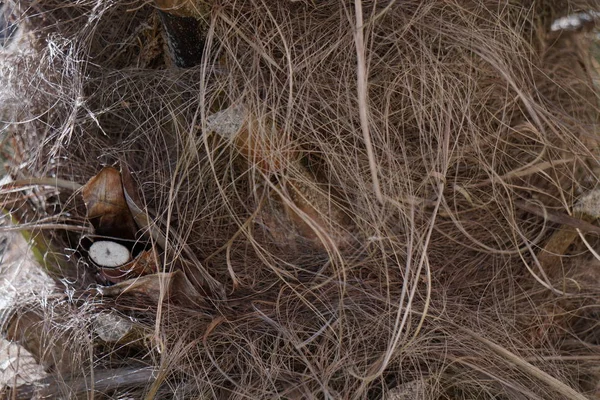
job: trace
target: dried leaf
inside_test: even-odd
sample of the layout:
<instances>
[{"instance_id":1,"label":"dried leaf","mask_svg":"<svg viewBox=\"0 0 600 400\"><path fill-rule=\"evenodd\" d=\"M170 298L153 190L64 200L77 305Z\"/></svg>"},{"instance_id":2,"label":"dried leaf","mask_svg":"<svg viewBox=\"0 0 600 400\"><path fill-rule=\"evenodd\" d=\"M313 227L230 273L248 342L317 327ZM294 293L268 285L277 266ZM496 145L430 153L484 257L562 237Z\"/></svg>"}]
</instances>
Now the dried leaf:
<instances>
[{"instance_id":1,"label":"dried leaf","mask_svg":"<svg viewBox=\"0 0 600 400\"><path fill-rule=\"evenodd\" d=\"M164 299L171 302L189 305L191 303L198 305L204 305L204 298L192 285L182 271L176 271L168 273L160 273L143 276L118 283L112 286L99 288L97 289L103 297L112 297L131 296L142 301L157 304L161 299L161 289L166 291Z\"/></svg>"},{"instance_id":2,"label":"dried leaf","mask_svg":"<svg viewBox=\"0 0 600 400\"><path fill-rule=\"evenodd\" d=\"M132 351L147 351L154 347L153 341L154 331L149 326L145 325L137 320L122 315L114 310L106 310L96 315L92 324L94 336L94 343L101 345L111 344L115 345L118 344L122 349L126 348Z\"/></svg>"},{"instance_id":3,"label":"dried leaf","mask_svg":"<svg viewBox=\"0 0 600 400\"><path fill-rule=\"evenodd\" d=\"M114 167L105 167L85 184L82 190L82 196L87 208L87 217L91 222L96 230L96 234L106 236L125 239L135 239L137 228L124 196L122 182L120 173Z\"/></svg>"},{"instance_id":4,"label":"dried leaf","mask_svg":"<svg viewBox=\"0 0 600 400\"><path fill-rule=\"evenodd\" d=\"M421 398L425 398L427 386L425 380L413 380L399 385L395 387L386 393L383 400L408 400Z\"/></svg>"},{"instance_id":5,"label":"dried leaf","mask_svg":"<svg viewBox=\"0 0 600 400\"><path fill-rule=\"evenodd\" d=\"M9 341L4 338L0 338L0 389L9 385L20 386L44 378L47 374L43 368L36 360L33 355L22 346L17 343Z\"/></svg>"},{"instance_id":6,"label":"dried leaf","mask_svg":"<svg viewBox=\"0 0 600 400\"><path fill-rule=\"evenodd\" d=\"M113 268L100 268L100 273L104 279L110 282L115 283L121 282L133 278L156 273L158 272L158 256L155 250L151 249L140 253L135 259L123 265Z\"/></svg>"},{"instance_id":7,"label":"dried leaf","mask_svg":"<svg viewBox=\"0 0 600 400\"><path fill-rule=\"evenodd\" d=\"M121 180L123 188L125 198L126 200L128 195L135 204L141 204L141 200L138 193L137 186L132 177L128 167L123 161L120 165L121 171ZM132 212L133 214L133 210L129 210Z\"/></svg>"},{"instance_id":8,"label":"dried leaf","mask_svg":"<svg viewBox=\"0 0 600 400\"><path fill-rule=\"evenodd\" d=\"M298 147L290 143L289 139L281 132L273 121L259 120L247 115L246 122L238 131L234 140L235 147L242 156L264 173L281 173L287 168L293 168L295 172L300 172L300 177L292 179L282 179L283 184L280 189L289 195L289 200L274 195L277 204L261 213L261 219L277 242L283 243L290 248L295 248L295 239L299 236L313 244L315 248L321 251L333 247L344 247L350 243L352 237L344 232L349 219L342 209L331 199L336 197L331 187L321 188L326 185L320 184L318 179L300 163L302 154Z\"/></svg>"}]
</instances>

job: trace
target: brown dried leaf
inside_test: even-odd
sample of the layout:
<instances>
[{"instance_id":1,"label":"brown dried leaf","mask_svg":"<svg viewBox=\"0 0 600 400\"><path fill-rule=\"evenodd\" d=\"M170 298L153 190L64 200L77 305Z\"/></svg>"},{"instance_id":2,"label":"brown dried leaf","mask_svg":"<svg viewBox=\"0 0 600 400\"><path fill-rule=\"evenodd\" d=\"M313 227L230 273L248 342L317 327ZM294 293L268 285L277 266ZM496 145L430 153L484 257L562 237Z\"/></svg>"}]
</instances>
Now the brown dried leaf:
<instances>
[{"instance_id":1,"label":"brown dried leaf","mask_svg":"<svg viewBox=\"0 0 600 400\"><path fill-rule=\"evenodd\" d=\"M114 268L100 268L100 273L108 282L117 283L133 278L157 273L159 269L158 266L158 255L154 249L151 249L140 253L135 259L121 266Z\"/></svg>"},{"instance_id":2,"label":"brown dried leaf","mask_svg":"<svg viewBox=\"0 0 600 400\"><path fill-rule=\"evenodd\" d=\"M112 297L131 296L142 301L147 303L158 304L161 300L161 290L166 291L164 299L170 302L189 305L191 301L196 305L204 305L203 297L192 285L182 271L178 270L170 273L160 273L149 275L127 280L108 287L104 287L97 289L104 297Z\"/></svg>"},{"instance_id":3,"label":"brown dried leaf","mask_svg":"<svg viewBox=\"0 0 600 400\"><path fill-rule=\"evenodd\" d=\"M97 234L116 238L129 239L135 239L137 228L126 201L124 195L121 177L120 173L113 167L105 167L85 184L82 190L82 196L87 208L87 217L93 225Z\"/></svg>"}]
</instances>

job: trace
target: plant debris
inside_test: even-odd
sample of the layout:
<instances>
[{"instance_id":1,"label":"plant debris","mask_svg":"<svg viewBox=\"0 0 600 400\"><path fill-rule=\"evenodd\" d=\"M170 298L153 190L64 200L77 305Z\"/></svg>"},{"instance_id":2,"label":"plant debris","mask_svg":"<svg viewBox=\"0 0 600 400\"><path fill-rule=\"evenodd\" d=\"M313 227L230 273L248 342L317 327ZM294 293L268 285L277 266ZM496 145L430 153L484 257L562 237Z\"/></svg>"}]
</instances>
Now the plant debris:
<instances>
[{"instance_id":1,"label":"plant debris","mask_svg":"<svg viewBox=\"0 0 600 400\"><path fill-rule=\"evenodd\" d=\"M577 30L551 30L554 21L575 11L598 12L597 0L502 2L489 0L321 1L237 1L74 2L21 0L9 5L29 50L3 53L0 63L6 167L13 183L2 187L5 211L47 246L38 252L47 261L56 253L67 263L51 270L57 287L49 294L28 293L2 317L4 332L32 353L49 374L41 387L15 387L13 393L78 396L93 383L96 396L146 398L387 398L413 396L431 399L584 399L598 395L598 330L600 225L592 209L599 182L598 93L591 50L593 24ZM112 338L96 330L107 312L132 324ZM92 251L103 242L128 256L111 263Z\"/></svg>"},{"instance_id":2,"label":"plant debris","mask_svg":"<svg viewBox=\"0 0 600 400\"><path fill-rule=\"evenodd\" d=\"M137 227L125 199L121 178L119 171L112 167L106 167L89 180L82 190L82 196L87 208L87 217L93 225L97 235L133 240L136 237Z\"/></svg>"}]
</instances>

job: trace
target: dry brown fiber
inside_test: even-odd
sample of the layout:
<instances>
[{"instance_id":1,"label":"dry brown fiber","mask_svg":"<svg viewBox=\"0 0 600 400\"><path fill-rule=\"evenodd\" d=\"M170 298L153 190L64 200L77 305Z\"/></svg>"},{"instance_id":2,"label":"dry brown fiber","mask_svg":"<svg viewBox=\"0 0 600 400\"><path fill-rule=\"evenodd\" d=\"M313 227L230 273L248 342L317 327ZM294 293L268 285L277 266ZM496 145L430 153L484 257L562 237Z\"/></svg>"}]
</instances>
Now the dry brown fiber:
<instances>
[{"instance_id":1,"label":"dry brown fiber","mask_svg":"<svg viewBox=\"0 0 600 400\"><path fill-rule=\"evenodd\" d=\"M401 396L428 399L600 399L599 268L597 234L574 231L582 222L595 223L590 210L577 214L573 209L598 186L598 103L586 32L549 32L554 18L599 6L592 1L405 0L401 1L240 1L198 2L207 31L202 64L182 70L170 63L153 3L137 1L49 1L18 1L14 8L31 33L34 50L6 55L2 63L4 115L14 150L11 161L13 178L56 177L84 184L104 166L126 164L138 186L144 207L173 230L165 255L165 271L190 260L184 244L225 290L205 292L204 304L161 303L138 297L131 300L69 296L62 293L84 293L95 280L80 258L78 269L66 270L56 295L45 302L24 299L18 314L38 313L47 327L48 347L64 348L65 334L70 338L68 362L57 356L48 368L70 377L129 366L150 365L159 371L151 383L97 393L97 398L128 394L136 398L226 398L351 399ZM89 225L80 196L63 191L40 202L18 205L24 223L51 216L73 225ZM145 335L114 346L96 344L91 320L106 308L132 318ZM248 135L259 149L206 132L206 117L231 105L248 111ZM59 250L78 247L79 233L54 232L53 247ZM187 275L199 272L188 266Z\"/></svg>"}]
</instances>

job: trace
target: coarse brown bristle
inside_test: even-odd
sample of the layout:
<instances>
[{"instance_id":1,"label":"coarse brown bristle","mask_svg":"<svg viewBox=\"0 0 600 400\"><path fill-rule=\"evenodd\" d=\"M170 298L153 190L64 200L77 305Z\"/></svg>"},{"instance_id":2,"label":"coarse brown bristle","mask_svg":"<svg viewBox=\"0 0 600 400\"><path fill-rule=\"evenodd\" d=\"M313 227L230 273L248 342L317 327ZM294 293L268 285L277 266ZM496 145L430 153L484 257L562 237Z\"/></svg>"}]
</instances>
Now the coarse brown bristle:
<instances>
[{"instance_id":1,"label":"coarse brown bristle","mask_svg":"<svg viewBox=\"0 0 600 400\"><path fill-rule=\"evenodd\" d=\"M139 189L142 207L173 230L162 255L164 272L188 265L185 274L199 276L185 246L223 288L223 292L198 289L205 296L202 303L84 296L93 279L83 273L66 273L51 300L24 300L17 313L41 315L48 341L61 349L69 336L69 362L53 363L62 376L76 376L102 370L142 365L156 368L153 381L105 393L113 398L129 393L135 398L257 398L322 399L399 398L446 399L583 399L600 395L600 334L596 325L600 295L595 217L575 210L598 186L598 100L590 54L590 33L549 30L555 18L599 7L592 1L405 0L401 1L197 1L207 32L201 64L183 70L170 61L160 18L152 2L24 0L12 5L32 43L29 51L8 53L2 62L4 118L13 146L12 177L55 177L84 184L106 165L126 165ZM92 318L109 309L131 318L148 333L114 347L93 345ZM85 224L85 208L78 194L63 193L44 202L18 206L28 223L52 217L77 225ZM242 142L209 132L206 121L212 113L239 106L248 114ZM79 246L78 234L53 233L60 249Z\"/></svg>"}]
</instances>

